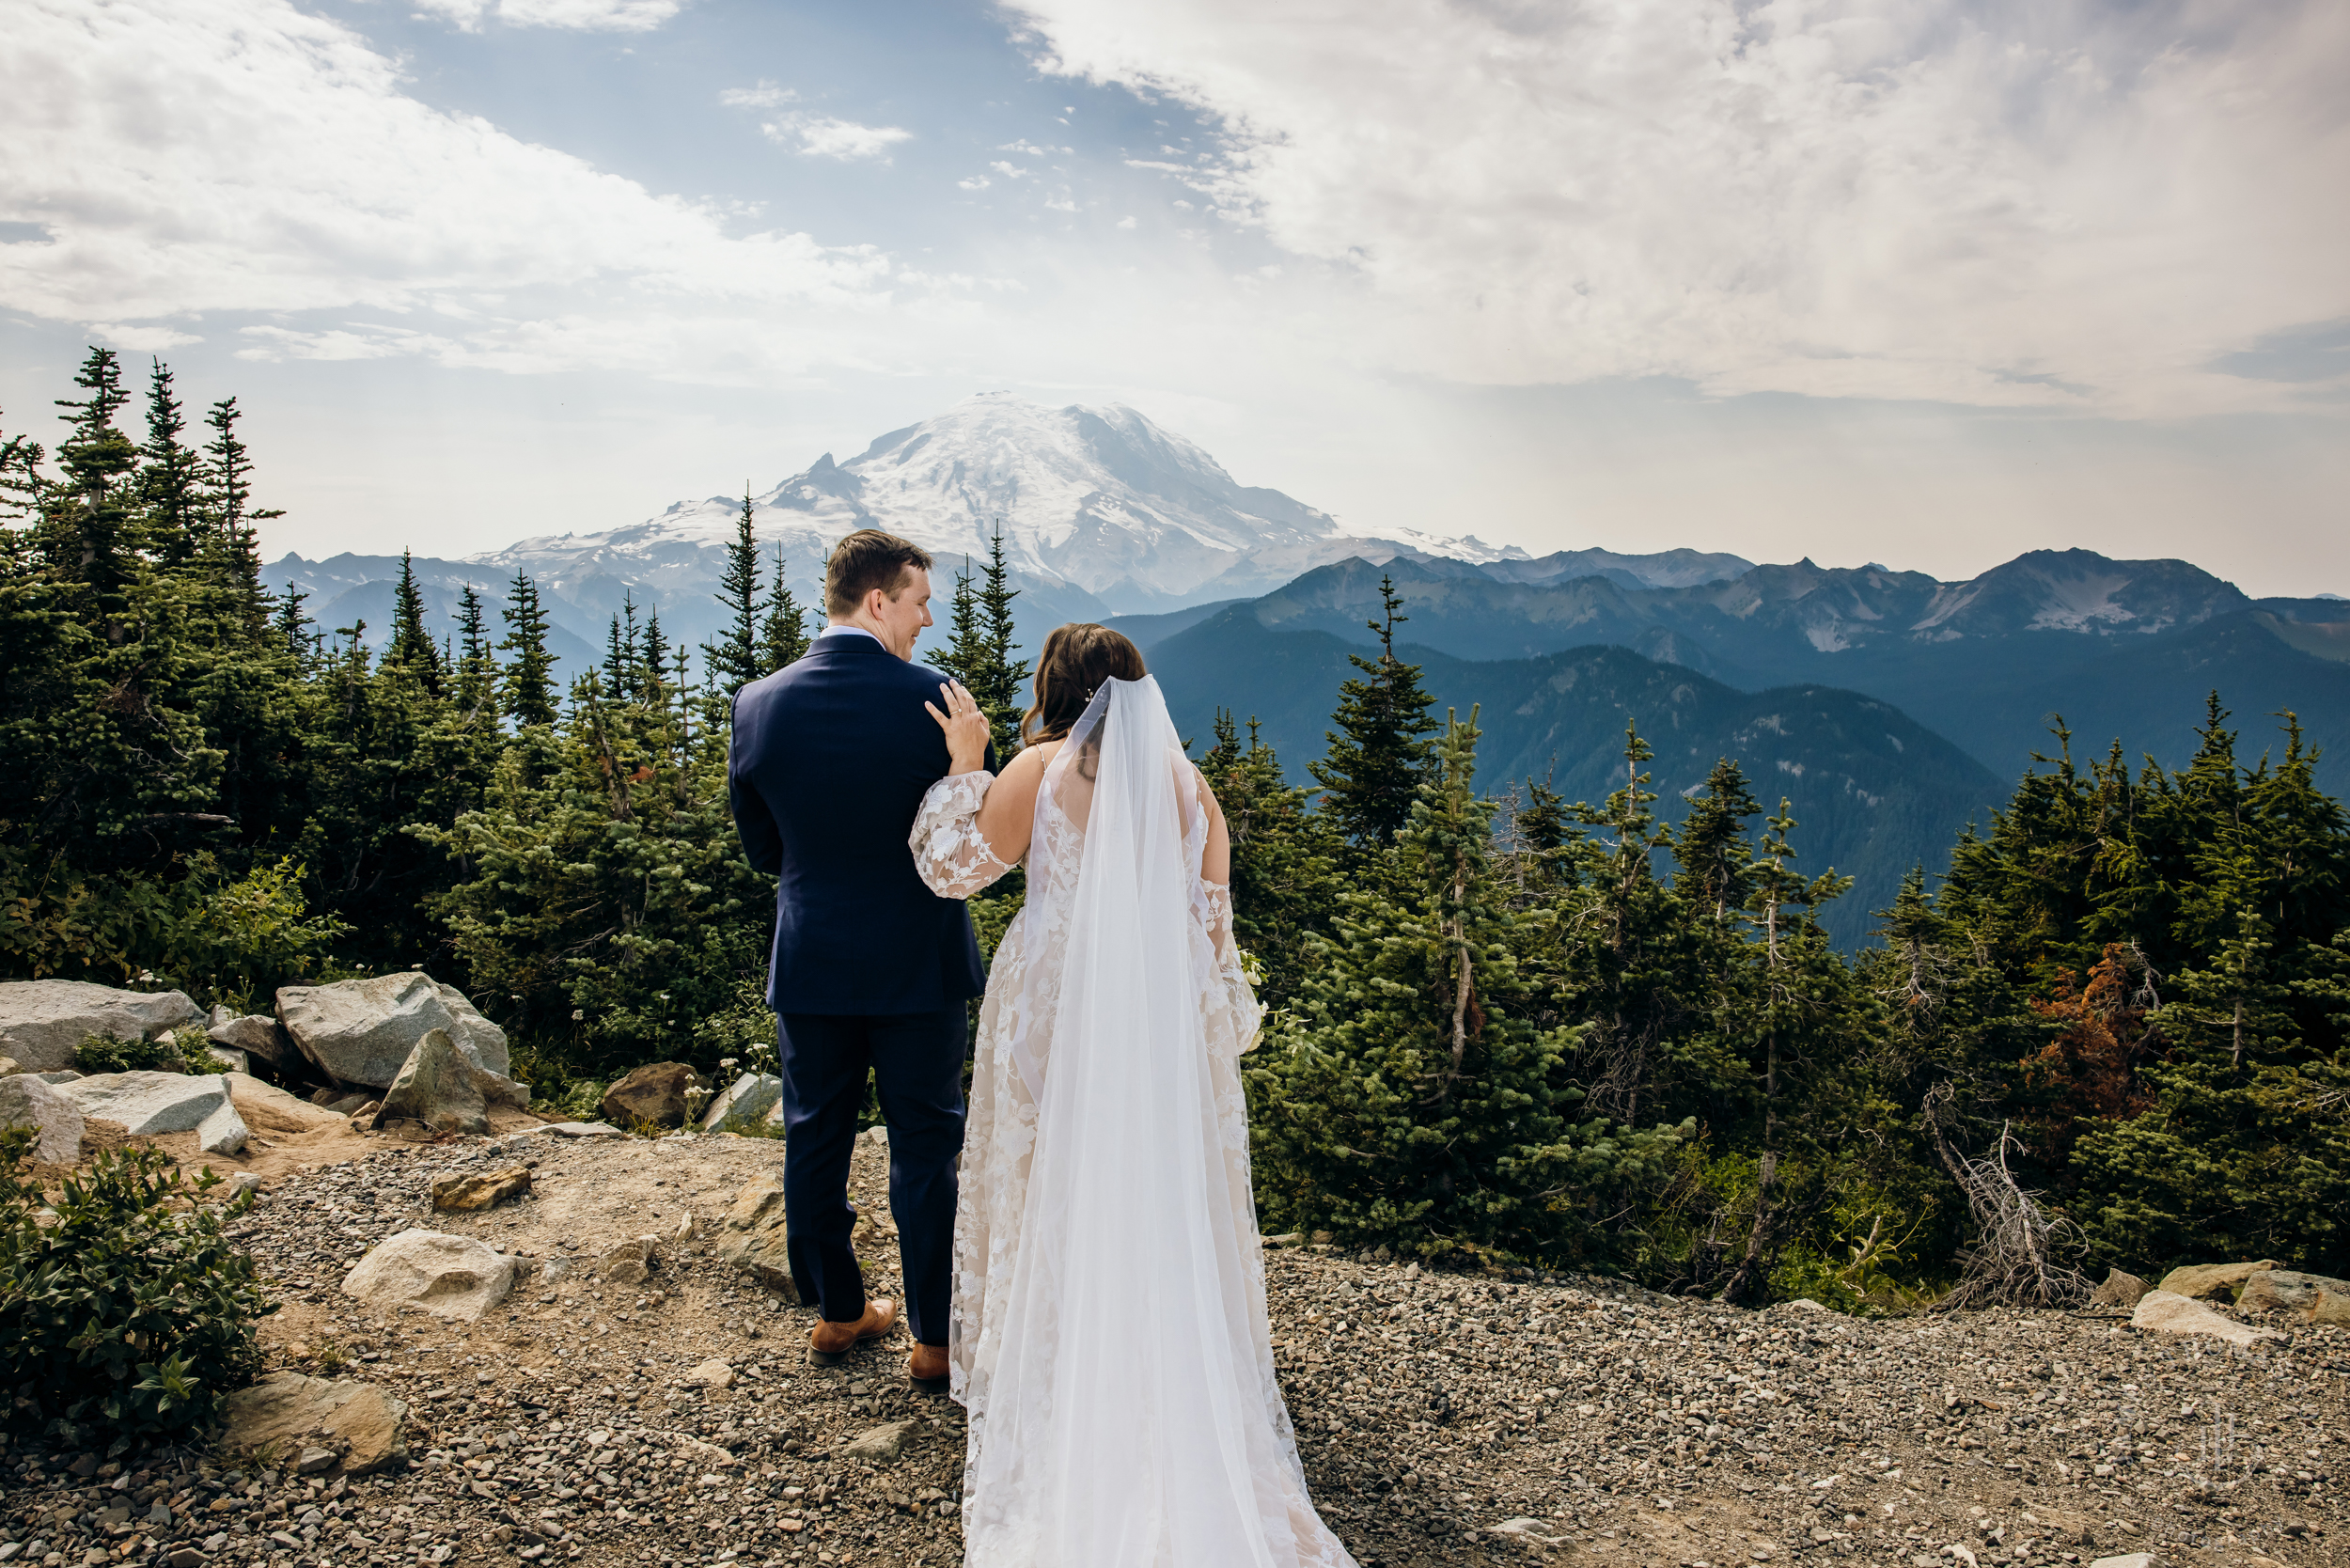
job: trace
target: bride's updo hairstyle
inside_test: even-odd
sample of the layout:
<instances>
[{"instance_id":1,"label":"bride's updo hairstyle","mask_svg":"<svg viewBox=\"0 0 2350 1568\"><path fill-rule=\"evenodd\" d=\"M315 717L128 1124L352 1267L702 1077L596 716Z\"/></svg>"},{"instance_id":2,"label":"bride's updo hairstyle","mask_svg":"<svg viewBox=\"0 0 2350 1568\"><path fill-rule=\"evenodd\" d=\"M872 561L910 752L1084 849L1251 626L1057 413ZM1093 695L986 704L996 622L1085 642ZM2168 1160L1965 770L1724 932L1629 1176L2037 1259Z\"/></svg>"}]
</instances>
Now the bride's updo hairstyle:
<instances>
[{"instance_id":1,"label":"bride's updo hairstyle","mask_svg":"<svg viewBox=\"0 0 2350 1568\"><path fill-rule=\"evenodd\" d=\"M1021 722L1022 744L1033 745L1065 738L1104 680L1140 680L1147 673L1141 653L1126 636L1097 623L1064 624L1049 634L1040 656L1034 682L1034 702Z\"/></svg>"}]
</instances>

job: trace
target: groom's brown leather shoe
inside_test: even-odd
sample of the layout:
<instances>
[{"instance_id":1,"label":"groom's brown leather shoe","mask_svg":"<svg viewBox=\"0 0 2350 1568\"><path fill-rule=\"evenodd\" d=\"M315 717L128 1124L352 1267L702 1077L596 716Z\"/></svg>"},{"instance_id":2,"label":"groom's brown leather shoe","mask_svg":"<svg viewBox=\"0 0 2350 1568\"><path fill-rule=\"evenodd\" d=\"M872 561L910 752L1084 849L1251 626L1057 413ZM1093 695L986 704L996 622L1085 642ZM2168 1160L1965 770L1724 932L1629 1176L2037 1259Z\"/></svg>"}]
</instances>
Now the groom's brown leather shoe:
<instances>
[{"instance_id":1,"label":"groom's brown leather shoe","mask_svg":"<svg viewBox=\"0 0 2350 1568\"><path fill-rule=\"evenodd\" d=\"M948 1385L949 1368L948 1348L916 1342L910 1356L908 1365L909 1381L924 1392L943 1392Z\"/></svg>"},{"instance_id":2,"label":"groom's brown leather shoe","mask_svg":"<svg viewBox=\"0 0 2350 1568\"><path fill-rule=\"evenodd\" d=\"M897 1311L895 1304L885 1298L870 1298L862 1317L854 1324L821 1322L808 1332L812 1360L821 1365L838 1365L856 1344L886 1336L896 1326Z\"/></svg>"}]
</instances>

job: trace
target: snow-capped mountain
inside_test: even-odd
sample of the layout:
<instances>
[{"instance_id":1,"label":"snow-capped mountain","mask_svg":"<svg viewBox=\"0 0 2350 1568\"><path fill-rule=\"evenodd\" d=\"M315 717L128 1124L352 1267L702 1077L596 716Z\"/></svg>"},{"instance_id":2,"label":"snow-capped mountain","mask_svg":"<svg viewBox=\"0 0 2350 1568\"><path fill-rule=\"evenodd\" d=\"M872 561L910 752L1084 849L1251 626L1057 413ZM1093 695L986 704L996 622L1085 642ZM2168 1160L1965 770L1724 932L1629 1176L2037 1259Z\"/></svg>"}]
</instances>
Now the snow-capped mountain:
<instances>
[{"instance_id":1,"label":"snow-capped mountain","mask_svg":"<svg viewBox=\"0 0 2350 1568\"><path fill-rule=\"evenodd\" d=\"M1239 485L1203 448L1125 406L1048 408L1007 393L979 393L935 417L884 435L845 463L829 454L753 499L755 527L762 543L782 548L794 583L813 590L829 545L855 528L878 527L912 540L948 561L980 557L1000 525L1010 566L1031 588L1079 590L1048 597L1091 600L1090 613L1155 609L1262 593L1315 566L1357 556L1379 562L1403 553L1480 563L1528 559L1524 551L1404 530L1378 539L1350 535L1333 516L1270 489ZM556 591L601 577L661 588L676 577L708 574L707 558L733 537L741 500L724 495L681 502L643 523L593 534L534 538L468 558L481 566L525 571Z\"/></svg>"}]
</instances>

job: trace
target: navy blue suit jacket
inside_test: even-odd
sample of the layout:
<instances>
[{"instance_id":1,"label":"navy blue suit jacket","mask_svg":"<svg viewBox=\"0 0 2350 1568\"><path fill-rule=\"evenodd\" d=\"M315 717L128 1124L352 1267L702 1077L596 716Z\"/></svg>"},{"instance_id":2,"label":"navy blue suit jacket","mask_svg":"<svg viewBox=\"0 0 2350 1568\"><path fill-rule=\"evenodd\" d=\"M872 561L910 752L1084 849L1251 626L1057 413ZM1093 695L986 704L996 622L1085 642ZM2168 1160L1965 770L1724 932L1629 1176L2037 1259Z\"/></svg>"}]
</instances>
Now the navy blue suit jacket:
<instances>
[{"instance_id":1,"label":"navy blue suit jacket","mask_svg":"<svg viewBox=\"0 0 2350 1568\"><path fill-rule=\"evenodd\" d=\"M734 699L729 776L732 811L751 866L779 878L768 1000L780 1013L898 1014L939 1010L983 993L985 976L964 902L934 896L918 877L907 841L924 792L949 769L944 735L922 703L938 701L942 674L900 659L870 636L847 633L819 638L806 657L740 690Z\"/></svg>"}]
</instances>

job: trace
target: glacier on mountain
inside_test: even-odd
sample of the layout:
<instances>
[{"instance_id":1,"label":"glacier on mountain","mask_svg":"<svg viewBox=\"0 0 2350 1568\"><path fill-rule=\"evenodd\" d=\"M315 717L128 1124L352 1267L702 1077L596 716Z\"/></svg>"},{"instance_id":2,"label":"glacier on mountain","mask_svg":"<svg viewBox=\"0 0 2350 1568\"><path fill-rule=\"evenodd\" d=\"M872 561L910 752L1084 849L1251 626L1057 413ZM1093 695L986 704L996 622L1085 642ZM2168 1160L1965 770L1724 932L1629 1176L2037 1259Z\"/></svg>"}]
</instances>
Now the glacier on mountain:
<instances>
[{"instance_id":1,"label":"glacier on mountain","mask_svg":"<svg viewBox=\"0 0 2350 1568\"><path fill-rule=\"evenodd\" d=\"M874 526L914 541L948 562L982 558L998 525L1012 570L1033 588L1073 589L1097 603L1095 613L1152 610L1262 593L1314 567L1355 556L1380 563L1400 554L1480 563L1530 560L1524 550L1402 530L1376 539L1350 534L1335 518L1273 489L1239 485L1206 450L1126 406L1047 408L1005 391L970 397L940 416L885 434L846 463L829 454L750 500L761 546L781 549L795 586L813 591L829 546L854 529ZM524 570L546 583L638 577L723 546L734 537L742 502L734 496L679 502L648 521L603 532L533 538L468 558L483 566Z\"/></svg>"}]
</instances>

